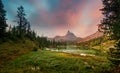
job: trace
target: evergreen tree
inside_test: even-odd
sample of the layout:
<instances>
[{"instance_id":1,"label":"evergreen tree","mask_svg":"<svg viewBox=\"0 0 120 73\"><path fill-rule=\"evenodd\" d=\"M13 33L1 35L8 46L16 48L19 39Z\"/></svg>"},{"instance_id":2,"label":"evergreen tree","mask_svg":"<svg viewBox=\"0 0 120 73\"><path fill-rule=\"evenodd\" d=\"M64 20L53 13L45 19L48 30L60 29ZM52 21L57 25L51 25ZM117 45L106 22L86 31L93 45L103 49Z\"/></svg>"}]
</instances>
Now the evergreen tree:
<instances>
[{"instance_id":1,"label":"evergreen tree","mask_svg":"<svg viewBox=\"0 0 120 73\"><path fill-rule=\"evenodd\" d=\"M110 53L111 57L109 58L112 62L113 63L116 65L119 65L120 63L120 0L102 0L103 2L104 7L101 9L103 13L103 15L106 17L104 18L103 19L100 25L99 24L100 30L102 30L108 35L112 38L110 39L116 40L116 43L115 47L117 48L111 49L110 50L111 52Z\"/></svg>"},{"instance_id":2,"label":"evergreen tree","mask_svg":"<svg viewBox=\"0 0 120 73\"><path fill-rule=\"evenodd\" d=\"M7 34L8 33L10 36L12 28L11 25L7 27L9 27Z\"/></svg>"},{"instance_id":3,"label":"evergreen tree","mask_svg":"<svg viewBox=\"0 0 120 73\"><path fill-rule=\"evenodd\" d=\"M23 5L22 7L21 5L19 8L18 6L17 15L17 21L18 25L17 28L18 32L17 30L18 37L25 38L27 37L28 38L32 40L35 40L36 38L36 33L35 32L31 30L30 22L27 20L26 15L24 9Z\"/></svg>"},{"instance_id":4,"label":"evergreen tree","mask_svg":"<svg viewBox=\"0 0 120 73\"><path fill-rule=\"evenodd\" d=\"M26 16L23 6L19 6L21 7L18 7L17 16L18 29L18 36L23 37L24 37L26 33L26 28L28 27L26 27L28 22L27 21L26 17L24 16Z\"/></svg>"},{"instance_id":5,"label":"evergreen tree","mask_svg":"<svg viewBox=\"0 0 120 73\"><path fill-rule=\"evenodd\" d=\"M28 23L27 28L26 32L27 30L26 34L29 39L31 35L31 27L29 21Z\"/></svg>"},{"instance_id":6,"label":"evergreen tree","mask_svg":"<svg viewBox=\"0 0 120 73\"><path fill-rule=\"evenodd\" d=\"M17 35L18 31L16 26L13 26L11 32L12 36L15 36L15 38L18 34Z\"/></svg>"},{"instance_id":7,"label":"evergreen tree","mask_svg":"<svg viewBox=\"0 0 120 73\"><path fill-rule=\"evenodd\" d=\"M111 39L119 40L120 38L120 0L102 0L103 2L104 7L105 8L101 9L103 13L103 16L104 14L105 18L104 17L101 23L103 23L99 25L104 31L105 29L105 33L109 34L111 37Z\"/></svg>"},{"instance_id":8,"label":"evergreen tree","mask_svg":"<svg viewBox=\"0 0 120 73\"><path fill-rule=\"evenodd\" d=\"M6 20L5 15L6 17L6 11L4 10L4 6L1 0L0 1L0 38L4 37L5 35L7 24L6 25Z\"/></svg>"},{"instance_id":9,"label":"evergreen tree","mask_svg":"<svg viewBox=\"0 0 120 73\"><path fill-rule=\"evenodd\" d=\"M31 40L35 41L36 39L36 35L35 31L31 31L30 33L31 33L30 37L31 35Z\"/></svg>"}]
</instances>

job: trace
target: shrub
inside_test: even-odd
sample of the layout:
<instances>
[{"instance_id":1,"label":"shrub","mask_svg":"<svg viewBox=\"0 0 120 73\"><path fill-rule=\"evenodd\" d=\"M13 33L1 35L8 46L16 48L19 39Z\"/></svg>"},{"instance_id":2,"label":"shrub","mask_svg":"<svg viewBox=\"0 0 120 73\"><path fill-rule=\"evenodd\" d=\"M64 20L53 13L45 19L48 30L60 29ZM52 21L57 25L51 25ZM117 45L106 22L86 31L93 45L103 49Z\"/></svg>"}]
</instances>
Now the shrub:
<instances>
[{"instance_id":1,"label":"shrub","mask_svg":"<svg viewBox=\"0 0 120 73\"><path fill-rule=\"evenodd\" d=\"M33 51L38 51L38 49L39 48L35 47L34 46Z\"/></svg>"}]
</instances>

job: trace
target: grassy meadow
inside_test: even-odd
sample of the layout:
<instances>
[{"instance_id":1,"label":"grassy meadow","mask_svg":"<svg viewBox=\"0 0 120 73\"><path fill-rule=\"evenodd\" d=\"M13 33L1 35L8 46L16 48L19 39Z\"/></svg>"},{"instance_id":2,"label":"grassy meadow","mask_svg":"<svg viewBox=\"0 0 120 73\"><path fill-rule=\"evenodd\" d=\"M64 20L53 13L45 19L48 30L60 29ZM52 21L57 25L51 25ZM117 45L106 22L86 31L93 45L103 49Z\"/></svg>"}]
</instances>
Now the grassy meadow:
<instances>
[{"instance_id":1,"label":"grassy meadow","mask_svg":"<svg viewBox=\"0 0 120 73\"><path fill-rule=\"evenodd\" d=\"M1 65L0 73L105 73L109 71L110 69L110 63L107 59L106 56L97 55L95 56L81 56L78 54L74 54L59 52L55 52L43 50L39 50L41 51L32 52L28 54L20 56L21 57L16 58L13 60L11 60L7 62L3 62Z\"/></svg>"}]
</instances>

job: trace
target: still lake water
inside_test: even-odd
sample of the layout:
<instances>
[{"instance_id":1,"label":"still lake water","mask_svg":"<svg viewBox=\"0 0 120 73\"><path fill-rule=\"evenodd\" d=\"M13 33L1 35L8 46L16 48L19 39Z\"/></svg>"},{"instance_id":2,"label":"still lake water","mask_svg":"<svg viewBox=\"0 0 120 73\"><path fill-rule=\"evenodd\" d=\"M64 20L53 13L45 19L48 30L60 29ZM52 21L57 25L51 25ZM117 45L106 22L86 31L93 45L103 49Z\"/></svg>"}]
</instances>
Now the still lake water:
<instances>
[{"instance_id":1,"label":"still lake water","mask_svg":"<svg viewBox=\"0 0 120 73\"><path fill-rule=\"evenodd\" d=\"M99 51L91 49L84 49L86 50L82 49L74 49L69 48L65 49L45 49L48 50L56 52L61 52L74 54L78 54L84 56L95 56L98 52L99 54Z\"/></svg>"}]
</instances>

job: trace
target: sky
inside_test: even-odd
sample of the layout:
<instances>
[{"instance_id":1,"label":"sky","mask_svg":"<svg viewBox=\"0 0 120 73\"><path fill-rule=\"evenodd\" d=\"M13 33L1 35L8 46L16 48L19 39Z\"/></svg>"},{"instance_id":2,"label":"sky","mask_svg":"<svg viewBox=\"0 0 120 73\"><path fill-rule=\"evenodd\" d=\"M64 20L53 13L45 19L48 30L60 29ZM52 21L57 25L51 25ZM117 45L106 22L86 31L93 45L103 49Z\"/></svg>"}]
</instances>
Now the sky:
<instances>
[{"instance_id":1,"label":"sky","mask_svg":"<svg viewBox=\"0 0 120 73\"><path fill-rule=\"evenodd\" d=\"M37 35L41 36L42 35L50 37L54 37L54 36L58 35L62 36L65 35L68 30L69 30L75 34L76 36L81 37L85 37L96 32L98 29L98 25L103 17L100 10L102 8L102 4L101 0L2 0L6 11L7 11L7 23L10 25L15 25L17 24L13 21L16 19L17 10L17 6L18 7L22 5L24 8L27 15L26 17L27 17L31 24L31 28L37 33Z\"/></svg>"}]
</instances>

